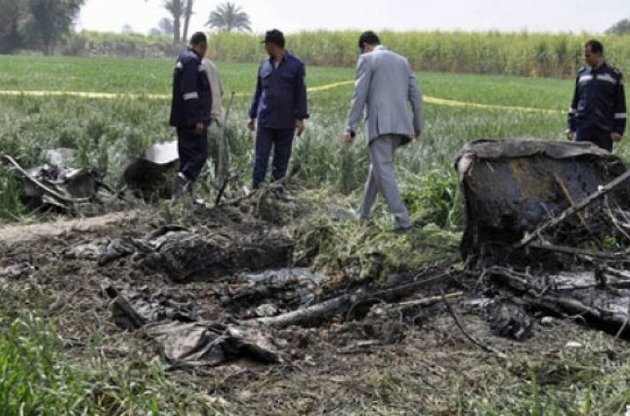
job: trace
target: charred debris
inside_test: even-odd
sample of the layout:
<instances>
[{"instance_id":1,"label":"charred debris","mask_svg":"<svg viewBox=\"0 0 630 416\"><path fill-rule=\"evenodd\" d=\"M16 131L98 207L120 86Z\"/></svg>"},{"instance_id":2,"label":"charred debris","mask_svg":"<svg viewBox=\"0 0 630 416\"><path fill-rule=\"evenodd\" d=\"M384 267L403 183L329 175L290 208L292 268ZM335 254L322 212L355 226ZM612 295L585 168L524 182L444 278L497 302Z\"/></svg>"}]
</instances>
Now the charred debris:
<instances>
[{"instance_id":1,"label":"charred debris","mask_svg":"<svg viewBox=\"0 0 630 416\"><path fill-rule=\"evenodd\" d=\"M265 363L279 363L290 359L286 343L278 342L278 331L345 323L363 323L366 337L355 350L360 352L405 339L405 328L421 328L437 314L448 314L470 341L490 353L504 358L504 353L468 334L460 315L470 313L481 314L496 334L525 341L544 320L568 317L626 339L630 333L630 190L629 173L619 158L590 144L525 140L477 141L464 147L455 161L465 212L465 224L460 246L461 258L427 263L420 269L405 267L405 260L421 255L425 247L412 230L409 235L386 235L382 238L411 242L405 252L397 253L402 266L378 274L364 272L390 254L375 249L353 269L338 255L323 266L315 260L330 244L335 228L324 229L316 240L313 230L292 226L310 212L297 201L277 200L269 188L222 203L197 205L195 210L204 220L199 224L163 225L141 238L124 235L79 244L64 250L64 258L95 262L101 267L133 267L148 276L160 276L181 287L196 282L212 282L216 287L214 298L206 300L221 310L210 321L203 311L209 306L147 288L139 290L116 287L115 281L102 291L109 300L113 321L121 328L155 340L172 368L203 365L212 366L243 358ZM78 189L89 188L90 192L77 194L40 174L24 170L11 157L5 155L43 200L68 207L93 197L93 189L103 183L94 176ZM145 160L128 166L127 180L143 192L162 186L152 183L143 188L143 176L150 165L153 180L175 161L166 156L157 167ZM264 216L264 205L274 215Z\"/></svg>"}]
</instances>

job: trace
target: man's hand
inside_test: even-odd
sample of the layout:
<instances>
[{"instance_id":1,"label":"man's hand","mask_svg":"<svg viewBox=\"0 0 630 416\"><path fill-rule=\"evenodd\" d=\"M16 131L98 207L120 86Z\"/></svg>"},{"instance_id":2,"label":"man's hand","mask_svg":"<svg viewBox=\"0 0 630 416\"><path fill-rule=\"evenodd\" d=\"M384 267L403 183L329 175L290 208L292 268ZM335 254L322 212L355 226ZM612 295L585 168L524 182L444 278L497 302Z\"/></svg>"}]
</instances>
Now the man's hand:
<instances>
[{"instance_id":1,"label":"man's hand","mask_svg":"<svg viewBox=\"0 0 630 416\"><path fill-rule=\"evenodd\" d=\"M566 139L570 141L574 141L575 137L575 132L574 132L569 129L568 128L565 132Z\"/></svg>"},{"instance_id":2,"label":"man's hand","mask_svg":"<svg viewBox=\"0 0 630 416\"><path fill-rule=\"evenodd\" d=\"M354 138L354 134L351 131L347 130L344 132L343 139L344 143L348 145L352 143Z\"/></svg>"},{"instance_id":3,"label":"man's hand","mask_svg":"<svg viewBox=\"0 0 630 416\"><path fill-rule=\"evenodd\" d=\"M195 126L194 133L197 135L201 135L203 131L204 127L204 124L201 122L197 122Z\"/></svg>"},{"instance_id":4,"label":"man's hand","mask_svg":"<svg viewBox=\"0 0 630 416\"><path fill-rule=\"evenodd\" d=\"M414 130L414 141L418 142L421 141L421 134L422 134L421 130Z\"/></svg>"},{"instance_id":5,"label":"man's hand","mask_svg":"<svg viewBox=\"0 0 630 416\"><path fill-rule=\"evenodd\" d=\"M622 139L622 135L616 132L612 132L614 133L611 133L611 138L613 142L618 142Z\"/></svg>"},{"instance_id":6,"label":"man's hand","mask_svg":"<svg viewBox=\"0 0 630 416\"><path fill-rule=\"evenodd\" d=\"M297 120L296 118L295 123L296 134L299 138L301 136L305 129L305 124L303 120Z\"/></svg>"},{"instance_id":7,"label":"man's hand","mask_svg":"<svg viewBox=\"0 0 630 416\"><path fill-rule=\"evenodd\" d=\"M256 119L252 118L250 118L247 124L248 129L251 131L255 131L256 129Z\"/></svg>"}]
</instances>

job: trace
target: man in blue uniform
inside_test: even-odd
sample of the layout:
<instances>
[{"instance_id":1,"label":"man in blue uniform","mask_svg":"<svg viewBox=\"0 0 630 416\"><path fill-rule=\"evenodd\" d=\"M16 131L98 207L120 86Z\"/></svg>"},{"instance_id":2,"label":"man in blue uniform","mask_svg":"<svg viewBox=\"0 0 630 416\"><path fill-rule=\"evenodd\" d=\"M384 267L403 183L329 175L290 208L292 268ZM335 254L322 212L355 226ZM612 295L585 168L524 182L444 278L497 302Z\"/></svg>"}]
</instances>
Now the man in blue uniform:
<instances>
[{"instance_id":1,"label":"man in blue uniform","mask_svg":"<svg viewBox=\"0 0 630 416\"><path fill-rule=\"evenodd\" d=\"M285 40L282 32L274 29L266 32L263 42L269 57L259 65L256 89L249 112L250 119L247 126L252 131L256 130L255 159L253 171L253 189L259 188L265 179L269 157L273 146L272 177L274 181L279 181L285 177L292 150L293 135L301 136L304 130L304 120L308 118L304 63L285 49Z\"/></svg>"},{"instance_id":2,"label":"man in blue uniform","mask_svg":"<svg viewBox=\"0 0 630 416\"><path fill-rule=\"evenodd\" d=\"M171 200L175 200L196 181L208 157L208 139L207 134L211 116L212 98L208 78L201 64L207 49L207 36L201 32L197 32L191 37L190 47L178 56L174 71L170 124L177 129L179 159L179 172L175 179Z\"/></svg>"},{"instance_id":3,"label":"man in blue uniform","mask_svg":"<svg viewBox=\"0 0 630 416\"><path fill-rule=\"evenodd\" d=\"M618 142L623 136L626 124L626 105L623 78L621 71L605 63L603 46L598 40L588 40L584 46L584 58L587 65L579 70L576 81L574 94L568 116L568 124L567 135L570 140L581 141L589 141L606 150L612 151L613 142Z\"/></svg>"}]
</instances>

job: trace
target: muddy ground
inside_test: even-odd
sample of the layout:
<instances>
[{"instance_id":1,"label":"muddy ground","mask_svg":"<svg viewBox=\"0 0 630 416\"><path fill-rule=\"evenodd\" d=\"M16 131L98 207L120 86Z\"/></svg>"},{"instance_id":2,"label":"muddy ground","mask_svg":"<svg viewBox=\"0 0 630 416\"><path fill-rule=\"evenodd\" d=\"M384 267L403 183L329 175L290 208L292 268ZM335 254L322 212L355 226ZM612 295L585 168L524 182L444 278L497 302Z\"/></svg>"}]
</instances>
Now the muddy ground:
<instances>
[{"instance_id":1,"label":"muddy ground","mask_svg":"<svg viewBox=\"0 0 630 416\"><path fill-rule=\"evenodd\" d=\"M579 388L589 381L577 376L580 366L599 361L610 363L630 356L625 343L601 332L586 330L571 317L549 319L538 313L532 313L531 335L520 342L495 333L479 303L482 295L476 288L478 277L461 272L461 262L427 264L422 270L407 270L380 282L357 280L326 268L323 284L314 291L316 299L327 299L361 286L388 285L394 280L418 281L450 268L454 272L432 282L396 302L374 302L365 313L333 317L310 327L295 326L266 330L283 360L278 364L263 364L245 360L230 361L214 367L171 368L154 342L137 332L124 331L113 322L108 286L123 294L141 290L152 294L161 293L199 306L204 321L254 320L228 300L247 286L241 276L249 270L233 270L227 275L176 284L171 277L143 269L132 255L119 258L102 265L93 259L69 257L69 250L84 243L127 236L141 240L163 225L178 224L202 234L244 238L248 233L293 235L295 224L312 215L328 215L308 208L295 209L289 221L257 217L237 206L217 209L180 207L176 209L166 206L144 208L91 219L65 221L51 226L16 226L0 228L0 270L15 270L2 277L4 297L1 309L11 313L33 311L44 316L57 327L70 363L88 366L93 359L106 359L114 367L134 360L160 364L183 394L199 400L212 412L241 415L288 414L518 414L539 397L531 387L533 379L544 388L566 393ZM274 303L288 310L293 304L285 293L263 299L248 298L254 310L258 303ZM438 296L451 294L448 307L443 299L405 310L396 303ZM569 394L566 411L576 407Z\"/></svg>"}]
</instances>

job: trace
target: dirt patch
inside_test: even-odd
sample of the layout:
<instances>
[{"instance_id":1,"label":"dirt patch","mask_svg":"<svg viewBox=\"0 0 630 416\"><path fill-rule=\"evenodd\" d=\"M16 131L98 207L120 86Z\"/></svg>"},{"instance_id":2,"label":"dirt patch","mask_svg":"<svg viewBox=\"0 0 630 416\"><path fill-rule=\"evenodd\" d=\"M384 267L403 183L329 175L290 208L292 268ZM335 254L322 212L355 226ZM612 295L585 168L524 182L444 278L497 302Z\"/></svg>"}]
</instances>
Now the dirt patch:
<instances>
[{"instance_id":1,"label":"dirt patch","mask_svg":"<svg viewBox=\"0 0 630 416\"><path fill-rule=\"evenodd\" d=\"M173 208L163 207L93 219L89 226L79 221L65 221L63 228L48 224L42 228L52 231L27 239L12 238L11 243L0 245L0 270L15 266L15 273L2 277L6 295L1 309L8 315L36 310L54 322L67 348L68 361L82 365L102 356L116 365L134 360L161 362L170 380L182 387L192 397L203 397L205 409L231 414L430 414L441 415L485 413L478 410L490 391L498 397L519 397L534 374L551 385L577 382L571 366L553 373L548 363L574 353L578 362L597 359L613 361L627 353L625 345L614 346L616 358L610 358L611 340L577 326L571 317L559 319L532 313L527 335L521 342L499 335L506 325L489 325L490 299L478 286L478 275L470 275L458 264L442 263L411 272L391 272L383 279L360 277L343 264L313 278L304 271L299 274L253 274L244 268L233 268L218 278L176 282L166 273L144 268L135 253L101 264L94 258L69 257L69 249L87 243L124 237L141 241L164 226L175 223L205 239L215 235L224 243L246 234L300 236L292 228L304 210L296 209L291 221L261 220L250 207L217 211L196 209L177 214ZM237 322L256 322L281 359L270 365L233 357L214 366L207 365L184 368L166 360L155 339L146 330L122 331L112 316L112 287L117 294L140 293L152 303L194 305L195 316L215 330ZM335 299L349 294L345 308L307 325L267 326L263 319ZM485 403L486 409L509 414L509 403ZM414 235L392 237L405 239L415 244ZM390 291L398 287L408 287L406 293ZM567 345L582 345L575 354ZM344 228L357 226L346 222Z\"/></svg>"},{"instance_id":2,"label":"dirt patch","mask_svg":"<svg viewBox=\"0 0 630 416\"><path fill-rule=\"evenodd\" d=\"M26 242L35 241L44 238L58 237L76 232L92 232L106 229L115 225L117 229L124 228L126 223L132 222L137 220L139 215L139 211L122 211L93 217L77 218L70 219L64 218L49 222L24 225L6 225L0 226L0 242L9 245L21 242Z\"/></svg>"}]
</instances>

